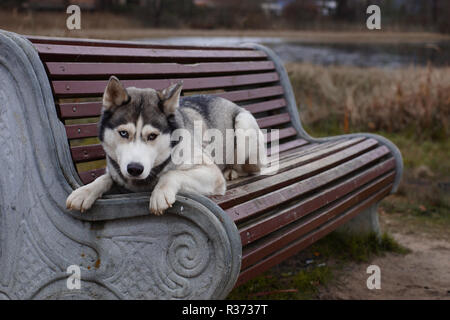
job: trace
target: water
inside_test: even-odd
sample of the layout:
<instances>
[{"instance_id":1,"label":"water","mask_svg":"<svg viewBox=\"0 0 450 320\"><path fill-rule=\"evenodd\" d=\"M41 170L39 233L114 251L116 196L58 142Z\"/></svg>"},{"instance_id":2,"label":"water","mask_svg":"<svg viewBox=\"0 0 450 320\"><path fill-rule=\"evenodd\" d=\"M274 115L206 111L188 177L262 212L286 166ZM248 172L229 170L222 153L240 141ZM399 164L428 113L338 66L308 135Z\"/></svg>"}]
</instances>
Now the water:
<instances>
[{"instance_id":1,"label":"water","mask_svg":"<svg viewBox=\"0 0 450 320\"><path fill-rule=\"evenodd\" d=\"M234 46L244 43L260 43L273 49L281 58L285 62L307 62L322 65L347 65L363 67L376 67L397 68L407 66L424 66L430 63L435 66L450 66L450 41L434 43L384 43L380 44L358 43L305 43L286 40L281 38L271 37L264 38L260 37L171 37L173 38L155 39L145 39L141 41L153 43L181 45Z\"/></svg>"}]
</instances>

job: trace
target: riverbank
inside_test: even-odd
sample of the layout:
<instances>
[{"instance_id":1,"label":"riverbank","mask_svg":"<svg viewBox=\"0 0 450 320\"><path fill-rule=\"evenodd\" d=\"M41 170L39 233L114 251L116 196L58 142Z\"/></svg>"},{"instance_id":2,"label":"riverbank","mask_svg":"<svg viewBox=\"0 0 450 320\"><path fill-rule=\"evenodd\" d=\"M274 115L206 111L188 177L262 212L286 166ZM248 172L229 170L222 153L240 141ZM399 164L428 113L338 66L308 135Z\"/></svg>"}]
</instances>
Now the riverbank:
<instances>
[{"instance_id":1,"label":"riverbank","mask_svg":"<svg viewBox=\"0 0 450 320\"><path fill-rule=\"evenodd\" d=\"M307 30L223 30L185 29L158 29L144 28L134 19L127 18L126 16L109 13L91 12L83 12L81 18L81 30L67 30L66 25L66 20L68 16L65 12L38 12L26 13L15 11L0 11L0 29L16 32L21 34L64 37L74 37L108 39L124 40L150 38L188 37L278 37L290 41L309 43L430 43L450 40L450 35L427 32L400 32L391 30L371 31L342 31L336 32L332 30L315 31Z\"/></svg>"},{"instance_id":2,"label":"riverbank","mask_svg":"<svg viewBox=\"0 0 450 320\"><path fill-rule=\"evenodd\" d=\"M343 31L339 32L313 31L277 30L278 31L266 30L209 30L187 29L143 29L139 28L123 29L111 29L97 28L77 30L70 31L64 28L40 29L17 28L13 27L8 28L2 26L2 29L28 35L36 35L60 37L68 37L117 40L147 39L156 38L179 37L254 37L258 38L265 37L278 37L285 40L306 43L381 43L385 44L390 43L435 43L443 41L450 41L450 36L435 33L421 32L362 32L347 32Z\"/></svg>"}]
</instances>

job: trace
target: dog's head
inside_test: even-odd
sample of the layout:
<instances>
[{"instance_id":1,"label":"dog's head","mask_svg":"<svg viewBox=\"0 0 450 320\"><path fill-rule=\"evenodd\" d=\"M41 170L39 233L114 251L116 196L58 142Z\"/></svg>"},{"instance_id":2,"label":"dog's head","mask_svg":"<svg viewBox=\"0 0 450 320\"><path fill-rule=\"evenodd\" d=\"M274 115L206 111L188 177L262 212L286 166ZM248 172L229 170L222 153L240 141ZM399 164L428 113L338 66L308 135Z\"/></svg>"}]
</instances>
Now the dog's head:
<instances>
[{"instance_id":1,"label":"dog's head","mask_svg":"<svg viewBox=\"0 0 450 320\"><path fill-rule=\"evenodd\" d=\"M124 88L118 79L112 75L108 83L103 96L103 105L100 126L99 138L107 155L119 165L121 174L128 179L144 179L148 177L153 167L157 166L165 161L171 155L171 133L175 128L175 114L179 104L180 95L182 88L182 83L178 83L160 91L152 89Z\"/></svg>"}]
</instances>

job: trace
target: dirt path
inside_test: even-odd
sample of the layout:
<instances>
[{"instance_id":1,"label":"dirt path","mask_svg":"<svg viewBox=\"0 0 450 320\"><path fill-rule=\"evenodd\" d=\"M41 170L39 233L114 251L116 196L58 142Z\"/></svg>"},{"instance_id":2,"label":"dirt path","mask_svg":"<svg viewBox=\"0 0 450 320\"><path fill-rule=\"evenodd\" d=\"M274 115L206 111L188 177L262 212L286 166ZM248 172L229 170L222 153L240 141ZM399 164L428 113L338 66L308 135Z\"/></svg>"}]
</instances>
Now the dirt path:
<instances>
[{"instance_id":1,"label":"dirt path","mask_svg":"<svg viewBox=\"0 0 450 320\"><path fill-rule=\"evenodd\" d=\"M441 299L450 300L450 243L447 234L433 234L429 232L425 232L419 227L414 230L402 223L401 218L382 214L380 218L382 229L387 231L403 246L411 250L411 253L404 255L392 253L388 253L383 256L374 258L370 263L352 264L345 266L342 270L336 271L336 278L325 288L320 289L319 298L324 299ZM366 268L370 265L376 265L380 267L381 275L381 289L369 290L366 285L367 278L371 275L366 273Z\"/></svg>"}]
</instances>

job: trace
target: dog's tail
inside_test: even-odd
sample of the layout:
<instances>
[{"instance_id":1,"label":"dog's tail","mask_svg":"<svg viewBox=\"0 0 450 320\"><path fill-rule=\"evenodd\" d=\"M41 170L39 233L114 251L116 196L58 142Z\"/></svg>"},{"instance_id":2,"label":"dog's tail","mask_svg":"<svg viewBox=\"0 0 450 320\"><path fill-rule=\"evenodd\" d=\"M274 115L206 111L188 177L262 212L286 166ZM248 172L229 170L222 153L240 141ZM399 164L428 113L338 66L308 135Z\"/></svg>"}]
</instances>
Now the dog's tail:
<instances>
[{"instance_id":1,"label":"dog's tail","mask_svg":"<svg viewBox=\"0 0 450 320\"><path fill-rule=\"evenodd\" d=\"M268 164L267 153L264 136L258 125L256 120L251 113L246 110L242 110L236 115L234 129L235 129L236 145L236 163L241 164L245 172L258 172Z\"/></svg>"}]
</instances>

